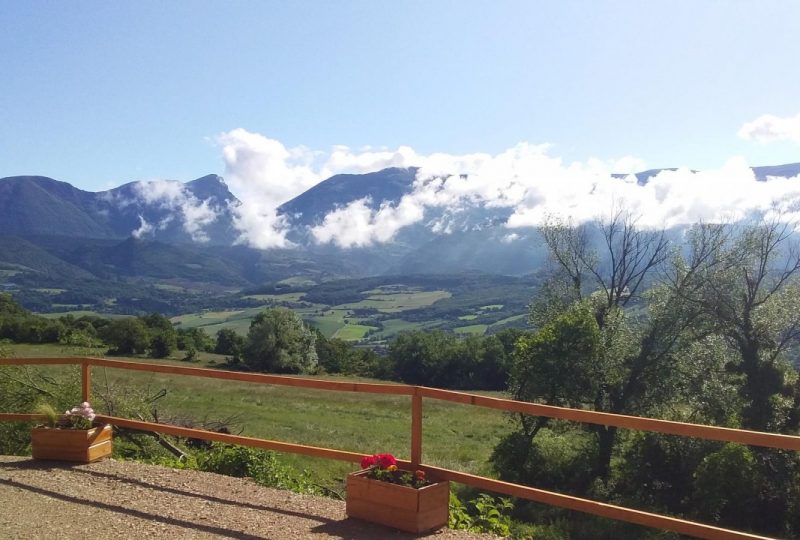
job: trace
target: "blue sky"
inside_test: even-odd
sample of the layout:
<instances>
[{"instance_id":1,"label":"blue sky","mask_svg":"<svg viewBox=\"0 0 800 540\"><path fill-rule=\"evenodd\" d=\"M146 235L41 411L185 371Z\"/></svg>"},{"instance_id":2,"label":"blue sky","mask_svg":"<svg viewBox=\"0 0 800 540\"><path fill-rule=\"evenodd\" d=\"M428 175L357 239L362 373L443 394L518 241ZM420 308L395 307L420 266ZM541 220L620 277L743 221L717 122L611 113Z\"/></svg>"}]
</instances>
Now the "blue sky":
<instances>
[{"instance_id":1,"label":"blue sky","mask_svg":"<svg viewBox=\"0 0 800 540\"><path fill-rule=\"evenodd\" d=\"M634 157L646 167L684 166L701 169L718 168L735 155L754 165L800 162L800 79L799 3L790 1L548 2L519 1L310 2L222 1L53 2L0 0L0 73L0 175L41 174L67 181L86 190L100 190L131 180L162 178L188 180L209 173L226 174L225 135L240 128L278 141L287 148L327 155L339 144L358 152L364 147L394 149L407 145L421 155L444 152L456 155L484 152L495 155L522 142L552 145L549 153L567 162ZM753 127L749 140L739 134L743 126L770 113L776 122ZM787 122L774 133L777 120Z\"/></svg>"}]
</instances>

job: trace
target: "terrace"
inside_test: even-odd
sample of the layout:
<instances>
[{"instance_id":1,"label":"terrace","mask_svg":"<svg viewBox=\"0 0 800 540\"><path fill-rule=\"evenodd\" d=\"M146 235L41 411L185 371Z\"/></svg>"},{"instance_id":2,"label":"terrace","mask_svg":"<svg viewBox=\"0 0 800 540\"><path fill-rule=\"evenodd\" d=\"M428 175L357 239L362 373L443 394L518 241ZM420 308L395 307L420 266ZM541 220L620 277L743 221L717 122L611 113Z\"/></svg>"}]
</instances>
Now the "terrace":
<instances>
[{"instance_id":1,"label":"terrace","mask_svg":"<svg viewBox=\"0 0 800 540\"><path fill-rule=\"evenodd\" d=\"M82 378L82 398L88 401L91 396L93 367L101 367L262 384L345 392L407 396L411 404L410 459L400 463L426 471L429 475L492 492L509 495L576 511L701 538L764 538L750 533L729 530L709 525L581 498L426 464L423 460L423 399L429 399L457 403L469 407L479 407L614 427L796 451L800 451L800 437L693 424L557 407L417 386L334 381L133 362L95 358L28 358L24 359L0 359L0 365L80 365ZM357 463L366 451L362 453L255 438L110 416L102 416L101 420L119 427L222 442L347 462ZM35 421L40 415L22 413L0 413L0 421ZM21 489L10 480L1 483ZM40 492L48 489L37 487Z\"/></svg>"}]
</instances>

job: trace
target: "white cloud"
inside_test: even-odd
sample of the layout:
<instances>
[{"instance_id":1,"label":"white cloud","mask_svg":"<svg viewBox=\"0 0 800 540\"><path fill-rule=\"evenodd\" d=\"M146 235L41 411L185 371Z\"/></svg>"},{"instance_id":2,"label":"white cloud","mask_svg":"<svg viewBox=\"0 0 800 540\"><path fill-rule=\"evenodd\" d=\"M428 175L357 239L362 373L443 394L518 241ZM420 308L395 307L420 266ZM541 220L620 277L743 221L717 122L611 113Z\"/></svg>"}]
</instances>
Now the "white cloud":
<instances>
[{"instance_id":1,"label":"white cloud","mask_svg":"<svg viewBox=\"0 0 800 540\"><path fill-rule=\"evenodd\" d=\"M800 144L800 113L796 116L783 118L767 114L761 116L750 122L745 123L741 128L737 134L742 138L748 140L754 140L763 143L785 140L791 141Z\"/></svg>"},{"instance_id":2,"label":"white cloud","mask_svg":"<svg viewBox=\"0 0 800 540\"><path fill-rule=\"evenodd\" d=\"M164 180L141 181L134 184L134 191L139 198L149 204L158 204L160 207L180 214L183 229L197 242L205 242L209 239L203 228L214 222L218 216L217 211L209 206L209 201L201 201L189 192L183 183L176 181ZM146 222L140 215L141 227L132 233L137 238L156 229L163 230L174 217L168 216L160 221L157 227Z\"/></svg>"},{"instance_id":3,"label":"white cloud","mask_svg":"<svg viewBox=\"0 0 800 540\"><path fill-rule=\"evenodd\" d=\"M358 173L374 171L393 166L404 167L412 165L418 158L415 152L409 147L401 147L394 151L366 149L355 153L345 146L334 146L330 152L313 151L305 147L287 148L282 142L240 128L219 135L218 141L222 148L226 171L226 182L243 204L234 208L235 225L241 234L238 241L260 248L287 247L292 244L286 239L287 223L284 217L277 214L275 209L328 177L343 172ZM357 205L352 207L353 212L360 212ZM377 233L376 238L382 238L383 234Z\"/></svg>"},{"instance_id":4,"label":"white cloud","mask_svg":"<svg viewBox=\"0 0 800 540\"><path fill-rule=\"evenodd\" d=\"M384 243L390 241L399 230L421 220L424 215L424 208L412 196L404 196L397 205L382 204L377 210L371 209L368 205L370 201L366 198L354 201L345 206L334 211L325 216L323 223L310 229L317 242L324 243L332 242L341 247L362 247L377 243Z\"/></svg>"},{"instance_id":5,"label":"white cloud","mask_svg":"<svg viewBox=\"0 0 800 540\"><path fill-rule=\"evenodd\" d=\"M139 215L140 224L139 228L138 228L131 232L131 234L134 238L139 239L153 231L153 226L146 221L143 216Z\"/></svg>"},{"instance_id":6,"label":"white cloud","mask_svg":"<svg viewBox=\"0 0 800 540\"><path fill-rule=\"evenodd\" d=\"M669 227L703 221L716 221L742 217L752 212L769 212L777 203L790 213L800 208L800 179L771 179L764 183L757 180L743 158L733 158L720 169L698 172L684 168L659 173L642 186L631 173L646 169L645 163L631 155L614 160L592 158L582 162L567 163L553 154L550 145L522 143L497 154L477 153L461 155L438 153L423 155L408 147L389 150L368 148L357 151L339 145L326 152L300 147L288 150L281 142L239 128L220 136L230 188L243 202L236 210L236 224L242 235L240 240L260 248L288 246L286 219L275 212L277 207L328 177L342 172L365 173L391 166L420 167L411 191L394 204L361 198L328 213L320 224L311 228L312 237L319 243L333 243L342 247L361 247L391 241L400 229L418 223L440 234L452 233L455 221L450 218L471 207L506 209L508 233L503 240L509 243L517 239L515 229L539 225L547 216L557 214L581 223L607 214L613 207L622 205L641 217L639 224L652 227ZM428 209L438 210L426 223ZM630 174L623 178L613 176L620 173Z\"/></svg>"},{"instance_id":7,"label":"white cloud","mask_svg":"<svg viewBox=\"0 0 800 540\"><path fill-rule=\"evenodd\" d=\"M321 179L311 166L315 158L314 153L303 148L289 150L279 141L239 128L220 135L218 140L222 147L228 185L241 201L241 205L234 207L234 224L240 232L239 241L260 248L286 247L291 244L286 238L287 227L284 219L277 215L276 209L280 205L318 183Z\"/></svg>"}]
</instances>

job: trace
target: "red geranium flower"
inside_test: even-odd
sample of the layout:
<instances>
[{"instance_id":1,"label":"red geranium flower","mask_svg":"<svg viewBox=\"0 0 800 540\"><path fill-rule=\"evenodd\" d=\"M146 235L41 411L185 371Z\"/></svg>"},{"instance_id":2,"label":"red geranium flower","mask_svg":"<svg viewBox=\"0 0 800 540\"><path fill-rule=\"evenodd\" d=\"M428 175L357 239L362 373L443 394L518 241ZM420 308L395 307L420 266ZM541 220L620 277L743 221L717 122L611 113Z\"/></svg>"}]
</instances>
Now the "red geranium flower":
<instances>
[{"instance_id":1,"label":"red geranium flower","mask_svg":"<svg viewBox=\"0 0 800 540\"><path fill-rule=\"evenodd\" d=\"M396 458L391 454L386 453L384 454L376 454L362 458L360 463L363 470L375 466L381 469L386 469L392 465L396 466L397 464Z\"/></svg>"},{"instance_id":2,"label":"red geranium flower","mask_svg":"<svg viewBox=\"0 0 800 540\"><path fill-rule=\"evenodd\" d=\"M392 465L396 466L397 462L395 458L392 454L377 454L377 461L380 468L385 469Z\"/></svg>"},{"instance_id":3,"label":"red geranium flower","mask_svg":"<svg viewBox=\"0 0 800 540\"><path fill-rule=\"evenodd\" d=\"M366 469L371 467L377 463L377 458L374 454L373 456L366 456L362 458L360 464L362 469Z\"/></svg>"}]
</instances>

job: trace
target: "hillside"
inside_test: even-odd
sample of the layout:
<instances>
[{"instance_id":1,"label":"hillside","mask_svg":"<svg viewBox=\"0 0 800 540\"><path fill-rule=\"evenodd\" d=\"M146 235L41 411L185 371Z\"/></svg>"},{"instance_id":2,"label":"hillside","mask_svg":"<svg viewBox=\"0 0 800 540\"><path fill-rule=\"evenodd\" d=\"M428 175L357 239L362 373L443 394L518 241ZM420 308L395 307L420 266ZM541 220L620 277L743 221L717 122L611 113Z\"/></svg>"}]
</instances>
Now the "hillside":
<instances>
[{"instance_id":1,"label":"hillside","mask_svg":"<svg viewBox=\"0 0 800 540\"><path fill-rule=\"evenodd\" d=\"M200 239L195 228L195 213L199 212L203 220L203 240L208 243L230 245L238 237L232 223L230 205L238 202L218 175L208 175L185 184L172 181L132 182L107 191L89 192L78 189L65 182L38 176L23 176L0 178L0 229L4 234L25 237L36 235L79 238L122 239L135 235L144 235L171 243L194 243ZM214 217L212 221L206 222L212 212Z\"/></svg>"}]
</instances>

